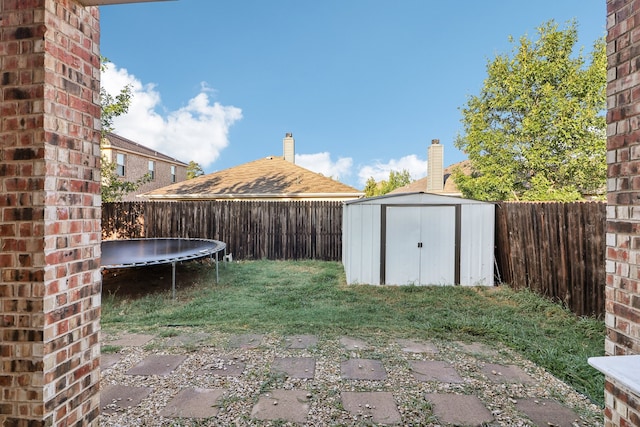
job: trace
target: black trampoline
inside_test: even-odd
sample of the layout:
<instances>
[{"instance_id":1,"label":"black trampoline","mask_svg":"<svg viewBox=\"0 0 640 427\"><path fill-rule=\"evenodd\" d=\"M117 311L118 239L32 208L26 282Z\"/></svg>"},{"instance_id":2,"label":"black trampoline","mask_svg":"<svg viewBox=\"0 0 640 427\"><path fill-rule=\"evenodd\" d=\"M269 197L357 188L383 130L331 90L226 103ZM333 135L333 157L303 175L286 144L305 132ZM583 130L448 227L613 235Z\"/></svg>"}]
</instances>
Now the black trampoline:
<instances>
[{"instance_id":1,"label":"black trampoline","mask_svg":"<svg viewBox=\"0 0 640 427\"><path fill-rule=\"evenodd\" d=\"M226 244L220 241L205 239L159 238L152 238L148 239L109 240L101 242L101 267L107 269L127 268L163 264L172 264L172 293L175 298L175 281L176 263L184 261L209 257L213 260L215 254L216 282L218 278L218 253L223 252L226 256Z\"/></svg>"}]
</instances>

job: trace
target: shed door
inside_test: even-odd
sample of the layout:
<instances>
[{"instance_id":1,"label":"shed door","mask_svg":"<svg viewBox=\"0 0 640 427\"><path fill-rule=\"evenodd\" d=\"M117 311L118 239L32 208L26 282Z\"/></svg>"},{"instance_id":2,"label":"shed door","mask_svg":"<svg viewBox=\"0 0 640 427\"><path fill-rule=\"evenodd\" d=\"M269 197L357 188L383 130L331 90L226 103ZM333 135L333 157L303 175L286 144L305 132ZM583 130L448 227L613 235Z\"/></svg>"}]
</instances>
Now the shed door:
<instances>
[{"instance_id":1,"label":"shed door","mask_svg":"<svg viewBox=\"0 0 640 427\"><path fill-rule=\"evenodd\" d=\"M386 206L385 284L453 284L455 280L455 257L456 215L455 206Z\"/></svg>"}]
</instances>

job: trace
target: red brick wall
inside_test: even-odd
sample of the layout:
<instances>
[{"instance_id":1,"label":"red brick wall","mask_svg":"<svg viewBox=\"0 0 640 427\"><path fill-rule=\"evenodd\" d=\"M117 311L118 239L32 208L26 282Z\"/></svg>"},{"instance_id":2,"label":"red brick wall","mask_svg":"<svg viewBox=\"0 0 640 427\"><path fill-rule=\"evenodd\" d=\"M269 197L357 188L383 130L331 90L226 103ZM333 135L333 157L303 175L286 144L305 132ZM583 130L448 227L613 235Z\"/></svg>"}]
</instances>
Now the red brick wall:
<instances>
[{"instance_id":1,"label":"red brick wall","mask_svg":"<svg viewBox=\"0 0 640 427\"><path fill-rule=\"evenodd\" d=\"M84 8L74 0L0 0L0 254L0 425L96 425L99 411L99 373L100 258L99 137L96 128L99 124L99 20L97 7Z\"/></svg>"},{"instance_id":2,"label":"red brick wall","mask_svg":"<svg viewBox=\"0 0 640 427\"><path fill-rule=\"evenodd\" d=\"M640 399L637 394L633 393L614 381L607 379L605 383L605 427L630 426L640 426Z\"/></svg>"},{"instance_id":3,"label":"red brick wall","mask_svg":"<svg viewBox=\"0 0 640 427\"><path fill-rule=\"evenodd\" d=\"M640 0L607 0L607 53L608 57L607 94L608 113L607 122L608 150L607 154L608 170L607 246L606 318L607 332L605 347L607 355L640 354L640 40ZM605 422L607 426L640 426L640 399L636 393L626 389L608 378L605 389Z\"/></svg>"},{"instance_id":4,"label":"red brick wall","mask_svg":"<svg viewBox=\"0 0 640 427\"><path fill-rule=\"evenodd\" d=\"M607 48L609 65L608 72L608 154L607 273L606 303L608 332L606 350L608 354L640 354L640 238L640 138L640 33L640 0L609 0L607 20L608 28Z\"/></svg>"}]
</instances>

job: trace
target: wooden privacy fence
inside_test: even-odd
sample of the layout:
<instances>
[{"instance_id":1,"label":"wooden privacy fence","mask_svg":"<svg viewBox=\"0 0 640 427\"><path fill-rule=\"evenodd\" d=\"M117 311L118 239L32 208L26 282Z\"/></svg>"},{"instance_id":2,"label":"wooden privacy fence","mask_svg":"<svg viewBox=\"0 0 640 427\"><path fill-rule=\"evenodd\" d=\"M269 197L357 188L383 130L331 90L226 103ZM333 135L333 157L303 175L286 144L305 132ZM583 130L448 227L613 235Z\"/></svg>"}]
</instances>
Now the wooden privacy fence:
<instances>
[{"instance_id":1,"label":"wooden privacy fence","mask_svg":"<svg viewBox=\"0 0 640 427\"><path fill-rule=\"evenodd\" d=\"M103 204L103 236L107 238L164 237L207 238L225 241L228 249L236 259L311 259L340 261L342 256L342 204L338 202L247 202L225 201L187 201L183 202L127 202ZM600 315L604 314L606 204L601 202L577 203L521 203L511 202L496 204L496 227L495 252L497 279L517 289L529 288L538 293L562 302L578 315Z\"/></svg>"},{"instance_id":2,"label":"wooden privacy fence","mask_svg":"<svg viewBox=\"0 0 640 427\"><path fill-rule=\"evenodd\" d=\"M138 237L152 238L157 237L207 238L226 242L228 253L239 259L311 259L341 261L342 217L342 202L264 202L212 201L181 201L177 202L127 202L103 204L103 237L133 238Z\"/></svg>"},{"instance_id":3,"label":"wooden privacy fence","mask_svg":"<svg viewBox=\"0 0 640 427\"><path fill-rule=\"evenodd\" d=\"M580 315L600 315L604 314L605 288L605 260L606 206L604 202L548 203L498 203L496 209L496 264L501 280L516 289L529 288L535 292L563 302L573 313Z\"/></svg>"}]
</instances>

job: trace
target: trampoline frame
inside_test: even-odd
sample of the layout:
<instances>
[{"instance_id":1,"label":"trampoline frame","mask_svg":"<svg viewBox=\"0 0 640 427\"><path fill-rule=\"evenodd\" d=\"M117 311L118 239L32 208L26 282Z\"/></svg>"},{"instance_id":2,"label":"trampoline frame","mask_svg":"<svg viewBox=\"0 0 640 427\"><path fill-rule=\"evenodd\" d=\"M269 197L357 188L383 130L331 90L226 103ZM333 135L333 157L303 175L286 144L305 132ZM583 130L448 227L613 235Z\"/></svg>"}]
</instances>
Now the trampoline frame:
<instances>
[{"instance_id":1,"label":"trampoline frame","mask_svg":"<svg viewBox=\"0 0 640 427\"><path fill-rule=\"evenodd\" d=\"M215 254L216 284L219 280L219 261L218 254L224 250L223 260L226 260L226 243L220 241L208 239L170 238L137 238L135 239L111 240L104 240L101 245L101 252L104 252L104 244L110 242L117 242L120 244L127 242L145 242L154 241L154 243L160 240L177 241L195 241L209 243L210 247L203 249L199 249L197 252L193 251L179 255L171 256L168 254L162 254L157 258L149 260L128 262L124 260L106 265L101 265L101 269L115 269L141 267L153 265L172 264L172 296L175 300L176 292L176 264L180 262L204 258L209 256L212 261Z\"/></svg>"}]
</instances>

